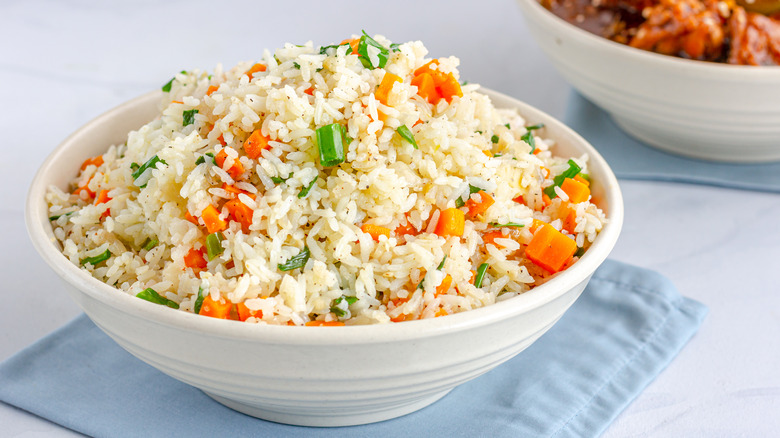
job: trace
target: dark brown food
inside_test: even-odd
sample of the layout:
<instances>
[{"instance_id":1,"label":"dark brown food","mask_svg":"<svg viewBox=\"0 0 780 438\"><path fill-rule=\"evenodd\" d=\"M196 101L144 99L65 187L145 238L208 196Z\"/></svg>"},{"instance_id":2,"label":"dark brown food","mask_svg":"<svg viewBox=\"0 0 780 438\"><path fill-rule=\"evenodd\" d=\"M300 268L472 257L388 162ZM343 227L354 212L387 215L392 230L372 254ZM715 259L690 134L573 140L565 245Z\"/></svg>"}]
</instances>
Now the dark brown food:
<instances>
[{"instance_id":1,"label":"dark brown food","mask_svg":"<svg viewBox=\"0 0 780 438\"><path fill-rule=\"evenodd\" d=\"M747 11L732 0L540 0L542 5L558 16L583 29L600 36L641 49L668 55L697 60L745 65L780 65L780 16L766 16L759 13ZM780 0L753 0L762 3L762 10L771 10L771 3L780 4Z\"/></svg>"}]
</instances>

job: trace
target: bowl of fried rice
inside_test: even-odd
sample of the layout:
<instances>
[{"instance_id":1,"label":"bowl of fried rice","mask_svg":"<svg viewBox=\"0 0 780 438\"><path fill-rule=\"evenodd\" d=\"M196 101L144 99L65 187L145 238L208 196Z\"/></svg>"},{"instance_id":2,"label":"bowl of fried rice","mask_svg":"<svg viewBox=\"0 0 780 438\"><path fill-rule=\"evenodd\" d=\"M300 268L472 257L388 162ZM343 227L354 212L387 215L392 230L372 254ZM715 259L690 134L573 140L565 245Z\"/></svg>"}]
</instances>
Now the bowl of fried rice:
<instances>
[{"instance_id":1,"label":"bowl of fried rice","mask_svg":"<svg viewBox=\"0 0 780 438\"><path fill-rule=\"evenodd\" d=\"M699 159L728 162L767 162L780 160L780 38L780 3L774 0L742 2L718 0L638 0L616 1L581 0L518 0L530 32L560 74L582 95L607 112L618 126L631 136L651 146L676 154Z\"/></svg>"},{"instance_id":2,"label":"bowl of fried rice","mask_svg":"<svg viewBox=\"0 0 780 438\"><path fill-rule=\"evenodd\" d=\"M412 412L438 400L454 387L484 373L519 353L547 331L572 304L617 242L624 214L619 186L607 163L586 141L557 120L517 100L460 80L457 57L430 57L421 41L399 44L366 33L326 46L290 44L232 68L178 72L161 88L119 106L82 127L57 147L42 165L29 191L25 220L34 245L92 321L130 353L176 379L196 387L224 405L266 420L308 426L338 426L376 422Z\"/></svg>"}]
</instances>

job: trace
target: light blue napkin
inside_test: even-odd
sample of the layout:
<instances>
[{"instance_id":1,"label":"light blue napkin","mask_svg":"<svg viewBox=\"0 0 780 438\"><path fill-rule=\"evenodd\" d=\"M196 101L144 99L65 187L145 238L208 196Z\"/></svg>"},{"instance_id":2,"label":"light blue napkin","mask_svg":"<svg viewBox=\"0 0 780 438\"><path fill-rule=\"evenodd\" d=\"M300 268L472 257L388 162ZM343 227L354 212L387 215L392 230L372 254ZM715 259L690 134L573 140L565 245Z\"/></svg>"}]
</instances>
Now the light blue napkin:
<instances>
[{"instance_id":1,"label":"light blue napkin","mask_svg":"<svg viewBox=\"0 0 780 438\"><path fill-rule=\"evenodd\" d=\"M0 399L78 432L99 437L247 436L380 437L388 436L463 437L487 436L496 437L595 437L663 370L698 329L707 311L704 305L681 296L668 280L654 272L609 260L600 267L579 300L547 334L518 356L480 377L458 387L435 404L404 417L368 425L337 428L314 428L289 426L256 419L225 408L196 389L168 377L122 350L83 315L0 365Z\"/></svg>"},{"instance_id":2,"label":"light blue napkin","mask_svg":"<svg viewBox=\"0 0 780 438\"><path fill-rule=\"evenodd\" d=\"M564 122L591 143L606 160L618 178L642 180L654 180L704 184L732 188L761 191L780 192L780 162L761 164L735 164L698 160L675 155L650 147L624 133L613 121L608 114L577 93L572 91L564 118ZM777 146L780 148L780 138Z\"/></svg>"}]
</instances>

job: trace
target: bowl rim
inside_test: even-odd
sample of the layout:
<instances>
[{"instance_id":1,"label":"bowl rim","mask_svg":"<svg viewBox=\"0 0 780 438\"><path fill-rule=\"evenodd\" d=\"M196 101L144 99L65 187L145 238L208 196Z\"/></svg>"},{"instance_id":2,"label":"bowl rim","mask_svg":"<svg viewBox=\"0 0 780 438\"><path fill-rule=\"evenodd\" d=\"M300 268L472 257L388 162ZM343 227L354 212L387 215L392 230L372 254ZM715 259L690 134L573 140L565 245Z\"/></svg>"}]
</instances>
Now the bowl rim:
<instances>
[{"instance_id":1,"label":"bowl rim","mask_svg":"<svg viewBox=\"0 0 780 438\"><path fill-rule=\"evenodd\" d=\"M591 33L574 25L559 17L541 5L538 0L517 0L521 7L526 13L534 14L544 25L551 26L567 33L571 38L591 47L597 47L605 51L611 51L616 56L643 63L653 63L667 69L678 69L683 68L691 70L691 74L705 74L725 78L737 78L743 80L777 80L780 76L780 66L760 66L738 65L688 59L648 51L628 46Z\"/></svg>"},{"instance_id":2,"label":"bowl rim","mask_svg":"<svg viewBox=\"0 0 780 438\"><path fill-rule=\"evenodd\" d=\"M604 175L599 179L604 188L604 201L608 207L606 214L609 220L592 245L579 261L544 284L518 296L483 307L438 318L409 321L397 324L380 324L338 327L333 328L247 324L238 321L214 319L172 309L145 301L126 293L117 293L117 289L104 283L72 264L61 252L49 221L45 193L51 183L46 176L76 144L75 140L78 135L134 108L159 101L160 91L150 92L128 101L102 114L74 131L53 150L39 168L28 191L25 207L25 222L29 236L36 250L48 265L69 285L103 304L123 312L161 325L227 339L291 345L351 345L381 342L400 342L449 334L487 325L524 314L558 298L590 277L613 249L622 228L624 210L622 196L616 177L602 156L587 141L561 122L538 109L510 97L482 87L480 92L509 103L509 107L517 108L525 119L543 119L547 126L574 140L577 149L588 154L590 170L597 169Z\"/></svg>"}]
</instances>

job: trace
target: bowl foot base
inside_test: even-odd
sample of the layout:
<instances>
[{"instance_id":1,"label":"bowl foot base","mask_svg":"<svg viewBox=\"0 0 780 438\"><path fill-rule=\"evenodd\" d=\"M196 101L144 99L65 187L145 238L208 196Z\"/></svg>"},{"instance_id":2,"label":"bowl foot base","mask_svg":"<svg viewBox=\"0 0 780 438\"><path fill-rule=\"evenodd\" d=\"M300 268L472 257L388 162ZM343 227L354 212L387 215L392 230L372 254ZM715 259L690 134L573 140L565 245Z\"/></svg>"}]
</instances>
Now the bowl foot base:
<instances>
[{"instance_id":1,"label":"bowl foot base","mask_svg":"<svg viewBox=\"0 0 780 438\"><path fill-rule=\"evenodd\" d=\"M329 427L350 426L378 422L402 416L419 410L437 401L446 395L452 389L418 399L411 402L400 404L395 403L388 406L367 410L352 406L348 409L334 409L330 411L321 408L307 412L300 409L295 412L271 409L265 407L252 405L218 396L204 391L208 396L227 407L250 416L278 423L302 426Z\"/></svg>"}]
</instances>

